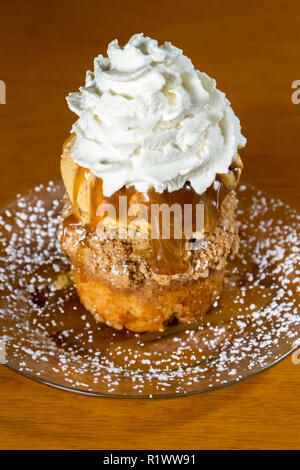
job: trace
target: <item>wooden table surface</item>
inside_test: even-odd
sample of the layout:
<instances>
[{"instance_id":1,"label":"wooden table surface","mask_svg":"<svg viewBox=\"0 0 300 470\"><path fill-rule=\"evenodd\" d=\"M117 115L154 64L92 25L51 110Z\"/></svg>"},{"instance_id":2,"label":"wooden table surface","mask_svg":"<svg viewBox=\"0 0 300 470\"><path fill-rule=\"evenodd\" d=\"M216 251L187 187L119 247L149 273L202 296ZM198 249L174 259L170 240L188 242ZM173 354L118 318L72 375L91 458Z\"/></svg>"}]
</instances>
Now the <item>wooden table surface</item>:
<instances>
[{"instance_id":1,"label":"wooden table surface","mask_svg":"<svg viewBox=\"0 0 300 470\"><path fill-rule=\"evenodd\" d=\"M300 3L296 1L274 0L245 1L190 0L186 2L173 0L131 1L56 1L50 2L11 0L1 4L0 57L0 79L7 83L7 103L0 106L0 149L1 169L0 204L4 204L34 185L59 177L59 159L62 143L68 134L75 117L67 108L65 96L83 84L85 71L92 67L93 59L98 53L105 53L108 42L117 37L123 45L133 33L143 32L161 42L167 40L180 47L199 69L216 78L219 88L225 91L241 121L243 130L248 139L247 147L242 153L245 164L243 179L280 198L300 210L299 174L300 170L299 147L300 105L291 104L291 83L300 77ZM201 449L300 448L300 365L296 366L288 357L277 366L241 384L201 396L161 401L127 401L89 398L55 390L28 380L0 366L0 448L16 449L60 448L135 449Z\"/></svg>"}]
</instances>

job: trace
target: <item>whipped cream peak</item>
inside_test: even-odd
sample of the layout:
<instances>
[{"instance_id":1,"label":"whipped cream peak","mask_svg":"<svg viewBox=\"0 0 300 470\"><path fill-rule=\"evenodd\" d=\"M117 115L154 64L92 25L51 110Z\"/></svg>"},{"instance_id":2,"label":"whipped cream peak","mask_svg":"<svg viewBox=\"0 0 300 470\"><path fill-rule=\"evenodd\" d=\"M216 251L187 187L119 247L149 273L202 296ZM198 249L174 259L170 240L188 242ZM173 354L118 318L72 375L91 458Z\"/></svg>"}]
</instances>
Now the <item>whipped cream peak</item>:
<instances>
[{"instance_id":1,"label":"whipped cream peak","mask_svg":"<svg viewBox=\"0 0 300 470\"><path fill-rule=\"evenodd\" d=\"M120 47L116 39L108 45L108 58L99 55L94 61L94 72L87 71L85 86L80 88L80 92L68 94L67 101L70 109L80 117L71 128L76 135L76 139L70 154L76 163L91 170L95 175L103 180L103 194L109 196L124 186L135 186L137 191L144 192L152 188L159 192L166 190L173 191L181 188L189 180L195 191L201 194L211 185L218 173L226 173L237 153L237 149L244 146L246 141L241 133L240 124L224 94L216 88L216 82L205 74L195 70L193 64L180 50L167 42L161 46L154 40L141 34L135 34L124 47Z\"/></svg>"}]
</instances>

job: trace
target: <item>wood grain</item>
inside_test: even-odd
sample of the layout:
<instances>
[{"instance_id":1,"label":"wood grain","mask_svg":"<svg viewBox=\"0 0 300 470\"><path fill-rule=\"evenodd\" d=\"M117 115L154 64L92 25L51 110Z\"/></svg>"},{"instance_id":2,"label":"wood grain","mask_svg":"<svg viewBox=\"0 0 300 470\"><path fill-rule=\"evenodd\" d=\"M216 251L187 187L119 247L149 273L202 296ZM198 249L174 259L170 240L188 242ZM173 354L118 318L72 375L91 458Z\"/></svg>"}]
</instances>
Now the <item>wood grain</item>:
<instances>
[{"instance_id":1,"label":"wood grain","mask_svg":"<svg viewBox=\"0 0 300 470\"><path fill-rule=\"evenodd\" d=\"M225 90L242 123L249 144L242 154L245 164L243 179L280 198L299 210L300 204L299 177L300 168L299 147L300 107L291 103L291 82L299 78L300 5L299 1L265 0L246 2L235 0L205 2L197 0L187 2L166 0L148 2L115 0L111 2L89 0L88 5L81 1L45 2L12 0L1 4L0 79L7 83L7 104L0 106L0 151L1 167L0 203L4 204L36 184L59 177L59 158L61 147L75 118L67 108L64 96L70 91L75 91L84 81L85 70L92 67L92 59L100 52L105 53L108 42L117 36L122 44L134 33L141 31L161 41L168 40L184 50L198 68L215 77L220 88ZM230 388L196 397L161 401L125 401L88 398L54 390L26 379L0 366L0 448L105 449L211 449L300 448L299 400L300 368L288 358L274 368L248 381Z\"/></svg>"}]
</instances>

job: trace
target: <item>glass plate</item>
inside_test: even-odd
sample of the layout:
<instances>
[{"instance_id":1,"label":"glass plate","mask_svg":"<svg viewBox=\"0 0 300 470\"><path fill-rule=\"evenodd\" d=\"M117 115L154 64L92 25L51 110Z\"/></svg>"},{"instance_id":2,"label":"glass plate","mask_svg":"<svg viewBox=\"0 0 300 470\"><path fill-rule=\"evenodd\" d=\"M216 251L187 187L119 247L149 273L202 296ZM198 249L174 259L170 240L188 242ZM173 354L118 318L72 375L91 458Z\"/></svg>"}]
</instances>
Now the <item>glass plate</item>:
<instances>
[{"instance_id":1,"label":"glass plate","mask_svg":"<svg viewBox=\"0 0 300 470\"><path fill-rule=\"evenodd\" d=\"M39 186L10 204L0 212L0 337L2 341L0 356L8 367L32 379L54 387L87 395L124 398L160 398L196 394L228 386L250 377L274 364L296 349L300 335L299 316L299 235L300 217L296 212L278 200L266 196L255 188L242 184L237 191L239 202L237 214L241 241L240 254L229 261L224 291L203 321L189 325L173 324L163 333L136 334L126 331L117 331L95 321L79 302L75 289L68 281L68 261L60 250L57 233L64 190L61 182Z\"/></svg>"}]
</instances>

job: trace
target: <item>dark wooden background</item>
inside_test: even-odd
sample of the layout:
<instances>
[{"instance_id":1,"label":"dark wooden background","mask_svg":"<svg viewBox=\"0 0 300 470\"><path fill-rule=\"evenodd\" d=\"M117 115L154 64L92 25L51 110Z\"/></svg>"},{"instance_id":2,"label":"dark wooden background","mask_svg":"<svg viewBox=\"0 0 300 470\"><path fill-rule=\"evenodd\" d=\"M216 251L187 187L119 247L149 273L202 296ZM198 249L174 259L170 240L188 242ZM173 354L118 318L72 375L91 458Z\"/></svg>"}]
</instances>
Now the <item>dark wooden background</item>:
<instances>
[{"instance_id":1,"label":"dark wooden background","mask_svg":"<svg viewBox=\"0 0 300 470\"><path fill-rule=\"evenodd\" d=\"M34 185L59 177L59 159L62 144L68 134L75 117L67 108L65 96L84 83L85 70L92 67L93 59L97 54L106 52L108 42L116 38L124 45L133 33L143 32L161 42L167 40L184 50L196 67L214 77L220 89L225 91L241 121L248 144L242 155L245 165L243 179L291 204L296 209L300 208L299 175L300 170L299 149L300 105L291 104L292 82L300 77L300 5L299 1L271 0L247 1L235 0L190 0L186 2L173 0L131 1L58 1L10 0L0 5L0 79L7 83L7 104L0 106L0 204L4 204ZM0 369L0 448L88 448L109 449L300 448L299 400L300 368L288 358L274 368L246 382L224 390L197 397L164 401L125 401L88 398L54 390L34 383L7 370L3 365Z\"/></svg>"}]
</instances>

